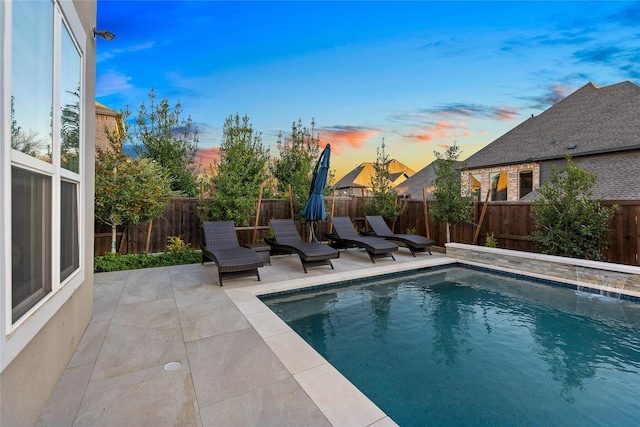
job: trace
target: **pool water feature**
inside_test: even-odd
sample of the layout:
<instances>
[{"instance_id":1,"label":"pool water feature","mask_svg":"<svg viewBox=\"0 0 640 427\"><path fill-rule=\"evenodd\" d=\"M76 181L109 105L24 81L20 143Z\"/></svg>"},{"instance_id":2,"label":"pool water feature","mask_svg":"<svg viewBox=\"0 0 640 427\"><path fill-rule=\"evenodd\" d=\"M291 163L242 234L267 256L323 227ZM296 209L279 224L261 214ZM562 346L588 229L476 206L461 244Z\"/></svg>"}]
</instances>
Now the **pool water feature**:
<instances>
[{"instance_id":1,"label":"pool water feature","mask_svg":"<svg viewBox=\"0 0 640 427\"><path fill-rule=\"evenodd\" d=\"M640 304L581 292L562 287L460 267L455 267L367 281L348 286L269 299L264 302L337 369L401 426L426 425L451 426L456 425L567 426L636 425L640 415Z\"/></svg>"}]
</instances>

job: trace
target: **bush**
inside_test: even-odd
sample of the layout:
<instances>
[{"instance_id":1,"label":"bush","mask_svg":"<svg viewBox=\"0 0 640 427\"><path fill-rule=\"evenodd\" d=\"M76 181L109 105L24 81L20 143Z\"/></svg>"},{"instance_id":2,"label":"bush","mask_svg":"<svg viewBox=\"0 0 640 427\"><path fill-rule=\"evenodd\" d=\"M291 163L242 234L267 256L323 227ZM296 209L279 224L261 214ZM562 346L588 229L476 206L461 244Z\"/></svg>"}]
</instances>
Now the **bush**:
<instances>
[{"instance_id":1,"label":"bush","mask_svg":"<svg viewBox=\"0 0 640 427\"><path fill-rule=\"evenodd\" d=\"M116 271L138 269L177 265L202 263L202 253L189 248L187 250L167 252L158 255L154 255L145 253L139 254L130 254L108 253L103 256L96 256L94 259L94 272L111 272Z\"/></svg>"},{"instance_id":2,"label":"bush","mask_svg":"<svg viewBox=\"0 0 640 427\"><path fill-rule=\"evenodd\" d=\"M599 261L604 260L603 252L609 244L607 237L609 232L608 223L619 206L603 207L600 200L592 195L597 176L581 169L575 165L568 155L566 168L559 171L554 165L551 174L551 179L538 189L541 197L532 204L531 215L535 228L532 236L543 254L553 255Z\"/></svg>"},{"instance_id":3,"label":"bush","mask_svg":"<svg viewBox=\"0 0 640 427\"><path fill-rule=\"evenodd\" d=\"M488 247L492 248L496 248L498 247L498 243L496 238L495 237L493 232L489 233L487 233L485 240L485 246Z\"/></svg>"}]
</instances>

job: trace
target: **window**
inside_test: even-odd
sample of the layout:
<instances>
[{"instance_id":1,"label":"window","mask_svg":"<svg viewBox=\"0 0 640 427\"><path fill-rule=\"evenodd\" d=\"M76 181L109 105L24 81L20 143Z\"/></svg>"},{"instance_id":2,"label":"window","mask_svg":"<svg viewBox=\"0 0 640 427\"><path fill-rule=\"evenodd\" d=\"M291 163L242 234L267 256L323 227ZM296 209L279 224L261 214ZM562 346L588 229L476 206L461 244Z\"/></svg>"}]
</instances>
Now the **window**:
<instances>
[{"instance_id":1,"label":"window","mask_svg":"<svg viewBox=\"0 0 640 427\"><path fill-rule=\"evenodd\" d=\"M74 271L79 268L78 206L77 185L73 183L62 181L61 190L61 235L60 239L61 243L60 248L60 281L64 280Z\"/></svg>"},{"instance_id":2,"label":"window","mask_svg":"<svg viewBox=\"0 0 640 427\"><path fill-rule=\"evenodd\" d=\"M507 172L500 172L498 173L492 173L490 177L491 185L491 201L506 201L507 199L508 176Z\"/></svg>"},{"instance_id":3,"label":"window","mask_svg":"<svg viewBox=\"0 0 640 427\"><path fill-rule=\"evenodd\" d=\"M66 169L78 173L79 171L79 149L80 125L79 116L80 94L80 75L81 67L80 56L67 29L63 25L62 34L62 43L61 62L62 66L60 88L60 121L60 134L61 166Z\"/></svg>"},{"instance_id":4,"label":"window","mask_svg":"<svg viewBox=\"0 0 640 427\"><path fill-rule=\"evenodd\" d=\"M479 174L470 174L470 188L471 196L475 198L475 200L480 201L481 193L481 175Z\"/></svg>"},{"instance_id":5,"label":"window","mask_svg":"<svg viewBox=\"0 0 640 427\"><path fill-rule=\"evenodd\" d=\"M519 171L519 199L525 196L533 191L533 171Z\"/></svg>"},{"instance_id":6,"label":"window","mask_svg":"<svg viewBox=\"0 0 640 427\"><path fill-rule=\"evenodd\" d=\"M51 162L52 128L51 114L53 90L52 72L53 64L52 36L53 32L53 8L51 3L30 1L13 2L12 27L12 42L11 101L11 144L12 148L46 162ZM34 27L41 31L33 31Z\"/></svg>"},{"instance_id":7,"label":"window","mask_svg":"<svg viewBox=\"0 0 640 427\"><path fill-rule=\"evenodd\" d=\"M12 172L12 207L11 220L12 242L12 316L13 322L27 311L48 293L51 289L51 210L51 181L50 177L13 167Z\"/></svg>"},{"instance_id":8,"label":"window","mask_svg":"<svg viewBox=\"0 0 640 427\"><path fill-rule=\"evenodd\" d=\"M11 184L11 279L12 323L16 322L40 301L70 282L81 283L82 279L73 273L80 269L82 249L81 211L79 197L83 183L80 158L82 151L82 53L72 34L71 27L85 34L75 15L74 26L69 26L60 10L65 8L56 1L12 1L11 14L11 71L10 78L11 100Z\"/></svg>"}]
</instances>

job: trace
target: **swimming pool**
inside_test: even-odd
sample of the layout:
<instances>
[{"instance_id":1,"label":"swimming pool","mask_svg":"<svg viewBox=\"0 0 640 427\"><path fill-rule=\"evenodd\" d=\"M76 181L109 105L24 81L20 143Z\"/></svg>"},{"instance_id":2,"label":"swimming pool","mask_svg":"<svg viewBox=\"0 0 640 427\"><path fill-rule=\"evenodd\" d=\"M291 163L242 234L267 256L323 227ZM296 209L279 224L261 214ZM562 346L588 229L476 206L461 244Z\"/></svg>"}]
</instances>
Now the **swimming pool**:
<instances>
[{"instance_id":1,"label":"swimming pool","mask_svg":"<svg viewBox=\"0 0 640 427\"><path fill-rule=\"evenodd\" d=\"M264 302L335 367L401 426L422 425L563 425L636 425L640 414L640 304L600 297L563 288L461 267L453 267L404 275L318 291L268 299Z\"/></svg>"}]
</instances>

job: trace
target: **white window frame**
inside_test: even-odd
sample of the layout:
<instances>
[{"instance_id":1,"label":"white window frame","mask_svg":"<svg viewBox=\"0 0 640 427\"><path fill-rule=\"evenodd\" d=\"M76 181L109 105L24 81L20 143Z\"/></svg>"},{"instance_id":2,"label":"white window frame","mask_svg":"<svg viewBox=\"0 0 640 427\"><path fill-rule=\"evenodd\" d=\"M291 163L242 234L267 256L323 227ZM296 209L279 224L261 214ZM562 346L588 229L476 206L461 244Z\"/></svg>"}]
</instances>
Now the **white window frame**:
<instances>
[{"instance_id":1,"label":"white window frame","mask_svg":"<svg viewBox=\"0 0 640 427\"><path fill-rule=\"evenodd\" d=\"M2 168L0 179L0 199L4 207L0 213L0 240L2 247L0 259L0 268L3 286L0 290L0 302L3 316L0 320L0 363L2 371L56 313L85 280L86 249L85 244L86 216L84 198L86 179L86 169L83 159L87 156L85 139L87 127L86 82L87 35L72 1L52 0L54 22L53 27L54 59L52 76L53 88L52 104L55 114L53 120L52 162L48 163L11 149L10 144L4 142L0 150L0 161ZM12 323L11 234L11 166L22 168L51 177L52 181L51 256L51 270L52 290L42 299L16 321ZM80 167L77 174L61 167L60 140L60 113L58 107L60 101L61 45L62 25L66 25L80 55L80 76L79 123L80 127L79 140ZM62 179L76 184L77 195L79 267L60 283L60 199L61 183ZM12 1L0 3L0 50L3 66L0 72L0 111L2 119L2 141L10 141L12 5Z\"/></svg>"}]
</instances>

